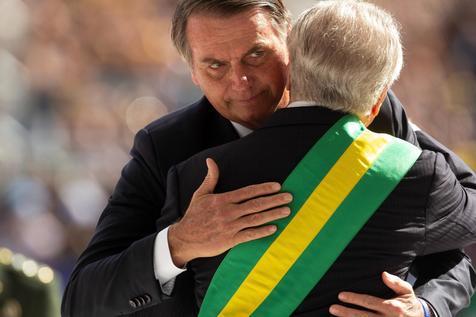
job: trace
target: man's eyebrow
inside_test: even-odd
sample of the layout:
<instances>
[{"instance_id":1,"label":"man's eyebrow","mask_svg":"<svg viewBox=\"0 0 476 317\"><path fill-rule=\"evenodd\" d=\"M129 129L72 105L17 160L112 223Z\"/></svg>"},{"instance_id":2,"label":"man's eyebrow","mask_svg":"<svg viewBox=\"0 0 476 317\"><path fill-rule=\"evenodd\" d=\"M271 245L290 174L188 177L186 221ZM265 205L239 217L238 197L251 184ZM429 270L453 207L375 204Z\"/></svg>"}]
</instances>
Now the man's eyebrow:
<instances>
[{"instance_id":1,"label":"man's eyebrow","mask_svg":"<svg viewBox=\"0 0 476 317\"><path fill-rule=\"evenodd\" d=\"M215 58L210 57L207 57L203 58L200 62L200 63L205 64L211 64L218 63L223 64L226 62L222 61L221 61Z\"/></svg>"},{"instance_id":2,"label":"man's eyebrow","mask_svg":"<svg viewBox=\"0 0 476 317\"><path fill-rule=\"evenodd\" d=\"M202 64L213 64L215 63L226 64L226 61L224 61L211 57L205 57L199 61ZM263 43L257 43L242 56L247 56L252 53L258 50L264 49L267 46Z\"/></svg>"},{"instance_id":3,"label":"man's eyebrow","mask_svg":"<svg viewBox=\"0 0 476 317\"><path fill-rule=\"evenodd\" d=\"M246 56L257 51L257 50L261 50L265 48L265 45L260 43L253 46L250 50L249 49L245 55Z\"/></svg>"}]
</instances>

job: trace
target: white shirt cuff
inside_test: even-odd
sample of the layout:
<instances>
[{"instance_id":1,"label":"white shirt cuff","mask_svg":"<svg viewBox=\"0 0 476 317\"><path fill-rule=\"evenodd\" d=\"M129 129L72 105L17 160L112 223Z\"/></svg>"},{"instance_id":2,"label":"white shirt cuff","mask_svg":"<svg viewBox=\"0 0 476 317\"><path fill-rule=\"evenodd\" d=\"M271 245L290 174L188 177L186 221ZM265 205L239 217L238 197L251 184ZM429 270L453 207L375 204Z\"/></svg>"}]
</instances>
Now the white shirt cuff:
<instances>
[{"instance_id":1,"label":"white shirt cuff","mask_svg":"<svg viewBox=\"0 0 476 317\"><path fill-rule=\"evenodd\" d=\"M163 292L168 295L170 295L174 285L176 276L187 270L185 269L177 268L174 264L171 257L170 250L168 242L168 227L158 233L155 240L154 249L154 271L155 277L159 282Z\"/></svg>"}]
</instances>

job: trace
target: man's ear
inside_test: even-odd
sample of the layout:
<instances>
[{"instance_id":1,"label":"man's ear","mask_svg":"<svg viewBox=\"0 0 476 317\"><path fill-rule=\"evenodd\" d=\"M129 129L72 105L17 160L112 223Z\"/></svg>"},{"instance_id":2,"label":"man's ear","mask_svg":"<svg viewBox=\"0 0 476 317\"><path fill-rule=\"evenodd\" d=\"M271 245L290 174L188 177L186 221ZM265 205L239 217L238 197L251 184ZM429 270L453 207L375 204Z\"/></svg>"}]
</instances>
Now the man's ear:
<instances>
[{"instance_id":1,"label":"man's ear","mask_svg":"<svg viewBox=\"0 0 476 317\"><path fill-rule=\"evenodd\" d=\"M387 95L388 89L390 88L386 87L385 88L380 95L377 101L372 107L370 113L363 118L361 118L362 122L367 126L369 126L377 116L379 113L382 105Z\"/></svg>"},{"instance_id":2,"label":"man's ear","mask_svg":"<svg viewBox=\"0 0 476 317\"><path fill-rule=\"evenodd\" d=\"M192 68L192 66L188 66L190 67L190 72L192 81L195 85L199 87L199 83L194 72Z\"/></svg>"},{"instance_id":3,"label":"man's ear","mask_svg":"<svg viewBox=\"0 0 476 317\"><path fill-rule=\"evenodd\" d=\"M285 88L290 91L291 89L291 73L288 67L287 75L287 79L286 86Z\"/></svg>"},{"instance_id":4,"label":"man's ear","mask_svg":"<svg viewBox=\"0 0 476 317\"><path fill-rule=\"evenodd\" d=\"M287 103L282 105L278 105L279 108L283 108L287 107L289 103L294 99L292 99L291 82L291 77L290 72L288 69L287 77L287 81L285 87L285 91L284 89L283 95L288 94L288 101Z\"/></svg>"},{"instance_id":5,"label":"man's ear","mask_svg":"<svg viewBox=\"0 0 476 317\"><path fill-rule=\"evenodd\" d=\"M371 115L373 116L372 120L379 114L381 107L387 95L387 93L389 88L390 87L386 86L380 95L377 101L373 107L372 106Z\"/></svg>"},{"instance_id":6,"label":"man's ear","mask_svg":"<svg viewBox=\"0 0 476 317\"><path fill-rule=\"evenodd\" d=\"M371 112L368 116L368 126L376 118L380 111L382 103L377 103L372 107Z\"/></svg>"}]
</instances>

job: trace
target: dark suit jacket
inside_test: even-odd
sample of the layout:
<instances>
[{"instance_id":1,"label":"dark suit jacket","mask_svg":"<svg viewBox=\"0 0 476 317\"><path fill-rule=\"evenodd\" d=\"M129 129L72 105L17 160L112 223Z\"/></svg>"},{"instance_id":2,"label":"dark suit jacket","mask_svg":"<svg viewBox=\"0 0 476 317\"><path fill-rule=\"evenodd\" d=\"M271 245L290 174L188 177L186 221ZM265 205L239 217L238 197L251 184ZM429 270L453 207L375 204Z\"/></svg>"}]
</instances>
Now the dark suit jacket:
<instances>
[{"instance_id":1,"label":"dark suit jacket","mask_svg":"<svg viewBox=\"0 0 476 317\"><path fill-rule=\"evenodd\" d=\"M189 296L193 289L190 285L190 271L178 276L172 296L163 295L153 273L153 244L157 232L155 223L161 216L161 210L165 201L166 175L170 167L205 149L237 139L238 135L230 123L216 112L207 100L204 98L192 105L153 122L137 134L131 153L132 159L124 168L107 206L100 217L94 236L86 249L80 257L69 281L63 297L62 316L74 316L99 317L124 315L137 316L181 316L187 316L187 312L170 314L172 308L187 309ZM467 258L456 249L450 255L444 254L438 260L443 264L434 271L433 259L429 263L423 258L418 268L425 268L426 278L436 278L431 287L416 291L423 297L432 299L432 303L444 317L467 304L475 286L471 284L476 275ZM375 125L381 130L416 143L416 136L409 127L403 108L394 95L390 94ZM476 188L476 179L465 164L456 160L455 172L459 179ZM451 296L441 290L441 286L450 283L456 287ZM138 301L142 305L133 307Z\"/></svg>"},{"instance_id":2,"label":"dark suit jacket","mask_svg":"<svg viewBox=\"0 0 476 317\"><path fill-rule=\"evenodd\" d=\"M476 206L467 196L466 191L459 183L441 154L425 150L413 167L343 252L331 268L294 313L298 316L327 316L330 305L338 302L337 294L344 290L370 294L382 297L396 296L381 282L381 272L387 271L405 279L414 260L418 256L454 249L476 241ZM191 197L206 175L205 158L214 158L220 168L220 178L215 192L225 192L256 183L275 181L282 183L312 146L344 114L319 107L303 107L278 110L263 127L244 138L200 153L170 170L168 181L166 205L158 225L160 230L182 216L189 205ZM196 259L188 263L188 270L192 272L197 306L201 304L213 276L225 254L214 257Z\"/></svg>"}]
</instances>

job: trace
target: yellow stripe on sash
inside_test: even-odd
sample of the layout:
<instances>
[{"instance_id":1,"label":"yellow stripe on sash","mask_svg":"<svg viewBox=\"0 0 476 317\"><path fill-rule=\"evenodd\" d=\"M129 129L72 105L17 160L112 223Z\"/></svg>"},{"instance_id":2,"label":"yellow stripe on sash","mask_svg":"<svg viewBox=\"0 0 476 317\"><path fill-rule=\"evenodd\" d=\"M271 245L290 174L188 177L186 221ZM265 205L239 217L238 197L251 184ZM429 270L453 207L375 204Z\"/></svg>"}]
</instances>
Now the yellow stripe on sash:
<instances>
[{"instance_id":1,"label":"yellow stripe on sash","mask_svg":"<svg viewBox=\"0 0 476 317\"><path fill-rule=\"evenodd\" d=\"M374 134L366 129L347 149L316 188L290 222L262 256L220 313L219 316L250 316L267 297L307 247L319 233L329 219L378 157L390 141L388 136Z\"/></svg>"}]
</instances>

